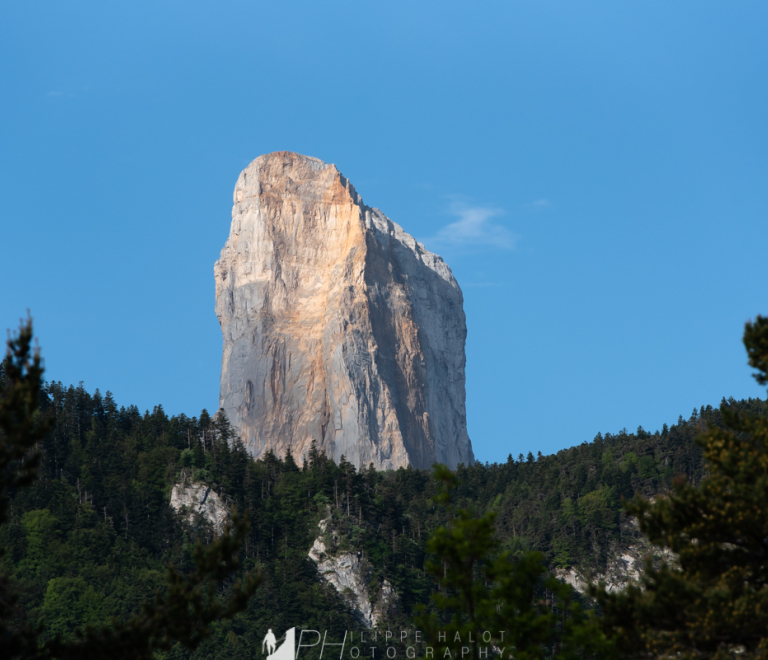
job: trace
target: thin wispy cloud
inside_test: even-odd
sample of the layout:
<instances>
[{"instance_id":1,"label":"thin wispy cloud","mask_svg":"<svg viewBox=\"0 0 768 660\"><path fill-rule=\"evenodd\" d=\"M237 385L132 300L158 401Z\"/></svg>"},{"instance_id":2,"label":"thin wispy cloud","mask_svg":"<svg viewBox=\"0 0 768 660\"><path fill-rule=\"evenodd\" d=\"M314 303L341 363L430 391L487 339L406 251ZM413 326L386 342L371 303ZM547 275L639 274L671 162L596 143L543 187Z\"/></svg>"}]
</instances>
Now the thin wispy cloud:
<instances>
[{"instance_id":1,"label":"thin wispy cloud","mask_svg":"<svg viewBox=\"0 0 768 660\"><path fill-rule=\"evenodd\" d=\"M553 204L547 199L542 198L535 201L530 205L536 210L542 210L552 208Z\"/></svg>"},{"instance_id":2,"label":"thin wispy cloud","mask_svg":"<svg viewBox=\"0 0 768 660\"><path fill-rule=\"evenodd\" d=\"M510 250L515 248L519 237L503 225L493 220L505 213L502 209L473 205L457 201L453 201L449 208L449 214L458 219L444 226L432 237L425 239L425 243L436 248L447 247L483 247Z\"/></svg>"}]
</instances>

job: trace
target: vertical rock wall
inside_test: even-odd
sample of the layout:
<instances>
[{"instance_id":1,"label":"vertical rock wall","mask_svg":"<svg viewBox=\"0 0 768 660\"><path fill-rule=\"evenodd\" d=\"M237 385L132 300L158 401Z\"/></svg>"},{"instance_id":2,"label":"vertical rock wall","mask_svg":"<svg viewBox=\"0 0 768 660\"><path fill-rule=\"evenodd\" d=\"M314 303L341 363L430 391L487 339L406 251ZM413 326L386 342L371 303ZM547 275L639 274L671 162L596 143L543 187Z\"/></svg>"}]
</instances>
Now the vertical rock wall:
<instances>
[{"instance_id":1,"label":"vertical rock wall","mask_svg":"<svg viewBox=\"0 0 768 660\"><path fill-rule=\"evenodd\" d=\"M431 253L377 209L370 209L334 165L288 151L258 157L242 172L236 184L230 236L214 268L216 283L216 311L224 334L220 403L252 454L257 457L270 449L281 456L289 449L299 463L315 441L317 448L338 461L342 455L359 467L394 468L410 465L424 469L439 461L453 467L474 460L466 428L464 350L466 331L462 292L444 260Z\"/></svg>"}]
</instances>

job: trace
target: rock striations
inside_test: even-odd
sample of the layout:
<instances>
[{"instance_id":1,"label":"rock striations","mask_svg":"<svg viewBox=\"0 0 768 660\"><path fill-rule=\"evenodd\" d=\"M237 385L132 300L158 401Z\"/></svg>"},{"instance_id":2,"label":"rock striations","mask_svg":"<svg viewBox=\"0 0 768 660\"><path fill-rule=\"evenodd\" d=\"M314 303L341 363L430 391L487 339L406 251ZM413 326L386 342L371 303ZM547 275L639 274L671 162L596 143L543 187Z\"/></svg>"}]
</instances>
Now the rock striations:
<instances>
[{"instance_id":1,"label":"rock striations","mask_svg":"<svg viewBox=\"0 0 768 660\"><path fill-rule=\"evenodd\" d=\"M257 157L241 174L236 184L230 235L214 268L216 283L216 310L223 334L220 404L255 458L270 450L283 457L288 449L299 463L315 441L317 449L339 462L342 455L355 466L389 469L410 465L424 469L439 461L451 466L474 461L465 421L465 322L462 293L448 266L377 209L365 206L359 194L333 165L287 151Z\"/></svg>"}]
</instances>

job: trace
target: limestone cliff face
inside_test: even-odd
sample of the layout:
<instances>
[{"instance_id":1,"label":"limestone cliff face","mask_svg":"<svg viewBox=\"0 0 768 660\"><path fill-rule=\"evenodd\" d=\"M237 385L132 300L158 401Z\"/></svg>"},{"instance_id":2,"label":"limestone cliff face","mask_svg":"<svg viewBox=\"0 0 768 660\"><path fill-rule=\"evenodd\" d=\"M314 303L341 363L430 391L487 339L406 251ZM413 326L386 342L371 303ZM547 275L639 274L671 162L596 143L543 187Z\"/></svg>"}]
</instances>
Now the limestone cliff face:
<instances>
[{"instance_id":1,"label":"limestone cliff face","mask_svg":"<svg viewBox=\"0 0 768 660\"><path fill-rule=\"evenodd\" d=\"M196 519L198 515L210 523L217 534L222 534L229 518L229 511L221 497L209 487L200 483L188 483L184 480L173 486L170 503L174 511L183 513L186 520L192 525L196 525Z\"/></svg>"},{"instance_id":2,"label":"limestone cliff face","mask_svg":"<svg viewBox=\"0 0 768 660\"><path fill-rule=\"evenodd\" d=\"M220 404L255 458L272 448L281 457L289 448L297 462L308 453L312 442L337 462L342 455L359 467L396 468L401 466L430 467L436 460L452 467L475 460L465 426L465 322L462 293L448 266L377 209L369 208L335 166L288 151L258 157L242 172L236 184L230 235L214 268L216 283L216 309L223 333Z\"/></svg>"},{"instance_id":3,"label":"limestone cliff face","mask_svg":"<svg viewBox=\"0 0 768 660\"><path fill-rule=\"evenodd\" d=\"M347 603L358 621L368 628L378 627L379 622L397 612L398 596L386 578L379 586L376 596L371 597L372 588L370 567L360 552L339 552L338 547L338 539L335 533L327 527L332 518L330 517L319 522L320 535L316 538L308 556L315 564L322 579L331 584ZM327 544L326 540L330 541L330 548Z\"/></svg>"},{"instance_id":4,"label":"limestone cliff face","mask_svg":"<svg viewBox=\"0 0 768 660\"><path fill-rule=\"evenodd\" d=\"M646 560L650 558L657 569L663 562L673 567L678 566L678 557L667 548L660 548L651 544L649 540L639 532L638 524L635 518L624 518L620 523L623 537L631 540L623 543L612 543L608 549L606 566L603 571L591 574L576 567L554 569L555 576L567 583L580 592L586 594L590 584L604 583L608 592L624 591L630 583L639 584ZM652 496L651 501L656 499Z\"/></svg>"}]
</instances>

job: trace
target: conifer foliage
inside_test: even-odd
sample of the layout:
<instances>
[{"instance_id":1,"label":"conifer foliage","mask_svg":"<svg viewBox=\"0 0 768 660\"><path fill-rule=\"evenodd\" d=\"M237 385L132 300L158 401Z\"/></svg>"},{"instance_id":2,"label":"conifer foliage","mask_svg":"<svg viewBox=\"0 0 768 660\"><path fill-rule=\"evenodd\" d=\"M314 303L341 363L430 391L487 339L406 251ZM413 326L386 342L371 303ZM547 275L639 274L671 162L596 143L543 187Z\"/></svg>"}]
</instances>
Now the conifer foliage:
<instances>
[{"instance_id":1,"label":"conifer foliage","mask_svg":"<svg viewBox=\"0 0 768 660\"><path fill-rule=\"evenodd\" d=\"M382 604L390 587L397 593L380 625L408 630L420 605L442 625L468 626L466 619L450 622L467 595L478 603L473 626L496 626L495 647L511 639L518 657L567 656L576 648L595 651L598 637L575 615L568 590L547 578L544 570L575 568L582 576L601 572L617 551L636 542L639 533L623 516L621 500L669 491L677 474L696 484L706 475L702 451L693 439L709 425L726 433L724 421L766 416L764 400L724 401L719 411L707 405L654 434L643 430L598 434L595 439L548 456L528 450L501 463L460 465L450 479L450 506L444 506L445 471L435 481L426 470L358 468L343 457L336 463L315 446L304 456L265 454L254 461L222 413L168 416L160 405L142 414L136 406L119 406L110 394L52 382L41 385L41 367L31 350L31 330L23 329L12 345L11 354L0 372L0 478L7 497L2 506L0 573L9 576L0 587L0 657L86 657L96 657L109 646L122 645L137 658L147 657L150 648L172 648L158 655L166 660L244 660L259 656L266 629L282 631L292 627L326 630L334 640L362 625L347 596L331 587L307 554L320 534L330 554L356 553L372 600ZM214 529L202 519L190 521L170 506L173 488L198 483L214 490L229 510L249 511L250 530L241 521L233 531L241 549L224 548L213 563L194 548L214 540ZM215 614L230 615L252 588L248 573L261 575L261 583L244 610L229 618L211 619ZM239 568L220 578L230 556L239 560ZM755 340L754 365L760 369L760 342ZM165 574L168 564L175 566L170 586ZM573 444L573 437L563 437L562 446ZM509 605L496 612L500 599ZM179 621L185 602L187 617Z\"/></svg>"},{"instance_id":2,"label":"conifer foliage","mask_svg":"<svg viewBox=\"0 0 768 660\"><path fill-rule=\"evenodd\" d=\"M439 651L436 657L487 658L489 646L495 648L497 656L522 660L588 658L606 657L613 648L606 635L600 630L596 619L585 611L579 601L573 599L570 587L547 573L542 554L536 551L523 553L515 557L501 550L494 528L495 511L479 515L469 509L454 507L451 495L457 484L456 476L444 466L437 465L434 478L443 485L433 499L449 511L451 520L448 525L437 528L426 545L434 558L427 565L440 588L431 595L437 610L428 614L423 609L416 621Z\"/></svg>"},{"instance_id":3,"label":"conifer foliage","mask_svg":"<svg viewBox=\"0 0 768 660\"><path fill-rule=\"evenodd\" d=\"M232 523L218 540L207 547L197 546L194 552L194 570L185 575L168 565L166 593L158 590L153 601L144 603L140 612L121 622L115 617L110 625L78 627L75 636L64 640L60 634L41 640L44 624L33 627L19 620L15 606L19 595L6 575L0 581L0 657L45 660L56 658L64 660L138 660L151 658L156 649L169 649L177 642L190 649L196 648L209 633L211 622L221 618L230 618L245 608L248 600L258 585L258 580L250 574L229 589L224 603L219 599L218 586L238 568L241 542L248 532L248 521L234 514ZM30 319L10 341L0 377L0 524L6 521L7 491L30 485L35 478L41 457L39 446L54 424L51 417L40 418L39 409L43 372L39 351L31 352L32 324ZM28 519L29 528L47 527L54 519L46 509Z\"/></svg>"},{"instance_id":4,"label":"conifer foliage","mask_svg":"<svg viewBox=\"0 0 768 660\"><path fill-rule=\"evenodd\" d=\"M39 392L43 370L39 351L32 352L32 326L29 320L20 330L19 335L9 340L6 357L0 366L0 526L7 520L8 491L28 485L35 479L41 456L37 446L46 436L52 424L48 419L41 420L38 411ZM0 577L0 656L5 657L36 652L36 631L28 625L21 625L12 630L2 624L14 614L18 598L7 576L3 573ZM0 547L0 557L5 553Z\"/></svg>"},{"instance_id":5,"label":"conifer foliage","mask_svg":"<svg viewBox=\"0 0 768 660\"><path fill-rule=\"evenodd\" d=\"M696 487L683 478L676 480L670 494L653 502L642 498L627 506L627 511L637 517L641 529L655 545L670 549L677 556L677 562L656 567L648 560L641 583L620 593L608 593L604 586L592 590L604 611L604 629L614 634L624 657L677 657L683 659L768 658L768 416L736 412L724 404L720 409L726 428L712 426L698 438L709 472ZM768 318L761 317L746 325L744 340L751 366L757 369L756 380L762 384L768 383Z\"/></svg>"}]
</instances>

